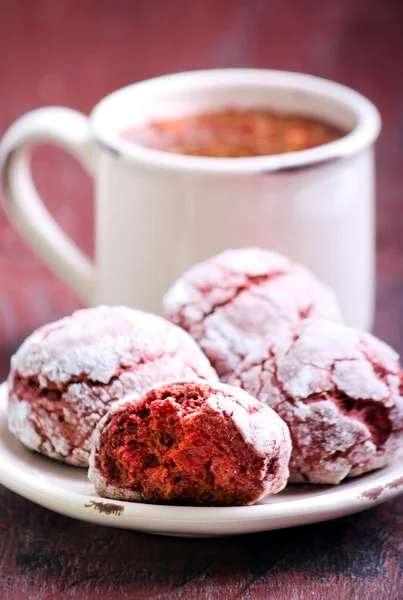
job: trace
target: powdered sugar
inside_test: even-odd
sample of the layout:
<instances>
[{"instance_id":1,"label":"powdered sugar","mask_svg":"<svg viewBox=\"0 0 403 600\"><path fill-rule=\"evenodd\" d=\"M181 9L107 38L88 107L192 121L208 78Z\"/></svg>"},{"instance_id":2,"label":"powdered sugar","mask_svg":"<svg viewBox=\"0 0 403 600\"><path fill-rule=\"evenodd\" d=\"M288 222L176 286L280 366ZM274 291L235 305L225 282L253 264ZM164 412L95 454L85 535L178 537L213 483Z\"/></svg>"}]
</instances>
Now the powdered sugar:
<instances>
[{"instance_id":1,"label":"powdered sugar","mask_svg":"<svg viewBox=\"0 0 403 600\"><path fill-rule=\"evenodd\" d=\"M381 379L374 369L374 363L369 360L362 351L363 344L371 352L374 362L376 361L378 345L374 337L351 328L327 321L311 319L306 321L298 338L290 346L278 365L277 376L285 392L297 398L306 398L313 393L319 393L330 389L335 386L340 391L353 398L379 400L385 399L390 393L387 383ZM391 352L388 363L391 374L400 372L396 354ZM385 350L385 343L381 346Z\"/></svg>"},{"instance_id":2,"label":"powdered sugar","mask_svg":"<svg viewBox=\"0 0 403 600\"><path fill-rule=\"evenodd\" d=\"M161 318L151 314L122 307L101 306L93 309L80 310L54 324L47 325L34 332L23 344L12 360L12 369L17 371L24 377L38 376L40 385L46 386L50 381L58 386L84 374L91 380L102 383L108 383L115 374L119 367L129 364L138 363L161 353L161 348L168 353L176 351L180 345L179 338L198 355L198 360L205 370L209 369L207 361L189 339L179 330L174 330L171 325Z\"/></svg>"},{"instance_id":3,"label":"powdered sugar","mask_svg":"<svg viewBox=\"0 0 403 600\"><path fill-rule=\"evenodd\" d=\"M258 454L263 456L271 451L275 447L283 442L287 446L288 431L283 420L272 410L269 407L257 402L245 391L226 384L216 384L211 387L212 391L211 395L207 403L212 409L220 412L233 420L246 443L253 446Z\"/></svg>"},{"instance_id":4,"label":"powdered sugar","mask_svg":"<svg viewBox=\"0 0 403 600\"><path fill-rule=\"evenodd\" d=\"M41 436L37 432L31 422L30 417L32 410L31 404L22 400L17 403L12 403L9 405L8 420L8 425L11 432L18 437L24 445L33 450L39 450L42 440Z\"/></svg>"},{"instance_id":5,"label":"powdered sugar","mask_svg":"<svg viewBox=\"0 0 403 600\"><path fill-rule=\"evenodd\" d=\"M351 398L368 399L379 401L388 397L390 393L388 386L375 375L373 365L363 358L353 361L340 361L334 364L332 379L337 388Z\"/></svg>"}]
</instances>

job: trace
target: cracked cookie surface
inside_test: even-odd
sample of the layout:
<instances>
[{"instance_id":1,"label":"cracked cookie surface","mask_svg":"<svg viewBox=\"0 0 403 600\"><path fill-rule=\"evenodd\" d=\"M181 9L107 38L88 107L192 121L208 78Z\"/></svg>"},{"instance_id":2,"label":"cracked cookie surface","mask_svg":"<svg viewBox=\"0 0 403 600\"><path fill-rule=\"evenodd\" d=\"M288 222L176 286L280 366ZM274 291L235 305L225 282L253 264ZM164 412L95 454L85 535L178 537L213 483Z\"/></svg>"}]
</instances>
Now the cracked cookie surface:
<instances>
[{"instance_id":1,"label":"cracked cookie surface","mask_svg":"<svg viewBox=\"0 0 403 600\"><path fill-rule=\"evenodd\" d=\"M251 504L268 495L275 494L286 486L291 445L288 429L283 420L267 406L250 397L245 391L223 384L212 384L201 381L178 381L155 386L142 397L135 395L127 397L112 405L97 427L90 462L89 477L101 496L115 499L161 503L208 505L224 505Z\"/></svg>"},{"instance_id":2,"label":"cracked cookie surface","mask_svg":"<svg viewBox=\"0 0 403 600\"><path fill-rule=\"evenodd\" d=\"M292 439L293 449L290 465L290 481L329 484L337 484L346 477L352 477L386 465L403 451L403 375L398 356L390 347L373 336L342 325L319 319L310 319L305 322L300 333L286 348L267 347L250 355L231 376L230 381L233 385L239 385L253 395L273 408L288 424Z\"/></svg>"},{"instance_id":3,"label":"cracked cookie surface","mask_svg":"<svg viewBox=\"0 0 403 600\"><path fill-rule=\"evenodd\" d=\"M274 342L286 345L299 330L303 320L308 317L322 317L341 322L341 315L334 294L328 287L321 283L305 268L274 252L253 248L248 249L228 250L190 269L173 285L164 298L164 310L167 318L187 331L195 339L211 362L222 381L227 382L239 363L260 345Z\"/></svg>"},{"instance_id":4,"label":"cracked cookie surface","mask_svg":"<svg viewBox=\"0 0 403 600\"><path fill-rule=\"evenodd\" d=\"M59 460L80 466L87 466L91 447L91 436L99 420L105 413L110 403L132 392L142 393L155 383L184 377L216 380L216 374L194 341L183 331L160 317L128 308L104 306L75 312L70 316L40 328L25 341L12 359L9 380L9 428L27 447Z\"/></svg>"}]
</instances>

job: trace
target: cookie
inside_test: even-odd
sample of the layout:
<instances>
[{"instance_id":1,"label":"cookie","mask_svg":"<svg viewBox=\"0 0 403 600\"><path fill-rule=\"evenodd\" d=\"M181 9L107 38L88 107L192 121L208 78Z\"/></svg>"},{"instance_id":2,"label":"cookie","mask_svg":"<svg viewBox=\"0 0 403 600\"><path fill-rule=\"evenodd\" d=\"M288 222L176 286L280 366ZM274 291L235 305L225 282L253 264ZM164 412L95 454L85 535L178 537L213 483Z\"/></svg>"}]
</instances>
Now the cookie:
<instances>
[{"instance_id":1,"label":"cookie","mask_svg":"<svg viewBox=\"0 0 403 600\"><path fill-rule=\"evenodd\" d=\"M155 386L142 396L132 395L112 405L97 427L90 462L89 477L100 495L109 498L154 503L204 505L228 505L251 504L283 489L287 481L291 443L287 427L278 415L268 407L252 398L243 390L222 384L213 384L201 381L178 381Z\"/></svg>"},{"instance_id":2,"label":"cookie","mask_svg":"<svg viewBox=\"0 0 403 600\"><path fill-rule=\"evenodd\" d=\"M347 477L353 477L384 466L399 456L403 449L403 374L397 354L387 345L371 335L346 326L319 319L305 321L301 331L286 349L269 347L251 354L230 377L231 384L238 385L272 407L288 424L292 438L293 450L290 465L290 481L323 484L337 484Z\"/></svg>"},{"instance_id":3,"label":"cookie","mask_svg":"<svg viewBox=\"0 0 403 600\"><path fill-rule=\"evenodd\" d=\"M276 342L285 345L297 334L304 319L310 317L322 317L341 322L341 315L333 292L318 280L305 268L274 252L253 248L228 250L190 269L173 285L164 298L164 311L167 318L187 331L197 342L211 362L222 381L226 382L242 360L259 345Z\"/></svg>"},{"instance_id":4,"label":"cookie","mask_svg":"<svg viewBox=\"0 0 403 600\"><path fill-rule=\"evenodd\" d=\"M190 336L164 319L144 312L122 307L103 307L80 310L70 316L40 328L25 341L12 359L9 380L9 429L29 448L53 458L78 466L87 466L91 447L91 436L95 427L112 402L134 391L142 394L153 384L180 378L202 378L214 381L218 378L207 360Z\"/></svg>"}]
</instances>

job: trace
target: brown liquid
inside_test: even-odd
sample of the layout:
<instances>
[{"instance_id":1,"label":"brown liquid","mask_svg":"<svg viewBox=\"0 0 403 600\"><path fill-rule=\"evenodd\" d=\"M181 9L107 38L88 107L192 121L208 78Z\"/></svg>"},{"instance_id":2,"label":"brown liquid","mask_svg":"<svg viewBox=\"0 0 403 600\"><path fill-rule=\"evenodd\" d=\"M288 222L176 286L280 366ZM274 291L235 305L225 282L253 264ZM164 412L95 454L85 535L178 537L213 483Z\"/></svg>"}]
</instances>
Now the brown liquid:
<instances>
[{"instance_id":1,"label":"brown liquid","mask_svg":"<svg viewBox=\"0 0 403 600\"><path fill-rule=\"evenodd\" d=\"M174 119L153 121L132 128L122 133L122 137L142 146L170 153L210 157L233 158L272 155L298 151L319 146L337 140L347 133L325 122L301 116L283 114L264 109L250 109L246 110L226 109L218 112Z\"/></svg>"}]
</instances>

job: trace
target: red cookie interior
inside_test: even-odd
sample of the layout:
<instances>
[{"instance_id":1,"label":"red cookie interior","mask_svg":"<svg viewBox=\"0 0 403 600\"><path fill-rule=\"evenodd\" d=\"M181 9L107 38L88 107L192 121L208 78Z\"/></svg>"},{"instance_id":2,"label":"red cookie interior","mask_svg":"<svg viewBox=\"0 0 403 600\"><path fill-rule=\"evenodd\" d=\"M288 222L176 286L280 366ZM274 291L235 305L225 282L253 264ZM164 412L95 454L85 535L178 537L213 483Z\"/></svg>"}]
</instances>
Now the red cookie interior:
<instances>
[{"instance_id":1,"label":"red cookie interior","mask_svg":"<svg viewBox=\"0 0 403 600\"><path fill-rule=\"evenodd\" d=\"M158 503L231 505L252 503L271 490L279 491L285 484L290 443L285 425L271 410L256 401L245 402L236 400L234 395L220 390L216 407L210 398L218 392L205 382L173 382L153 389L142 399L130 401L100 424L101 431L95 452L92 473L97 472L108 486L115 489L113 497L140 499ZM259 440L260 430L247 427L247 420L254 416L264 420L273 418L272 434ZM235 406L239 414L234 419L230 412ZM243 399L247 394L238 389ZM97 485L97 477L91 477ZM240 419L244 421L242 429Z\"/></svg>"}]
</instances>

